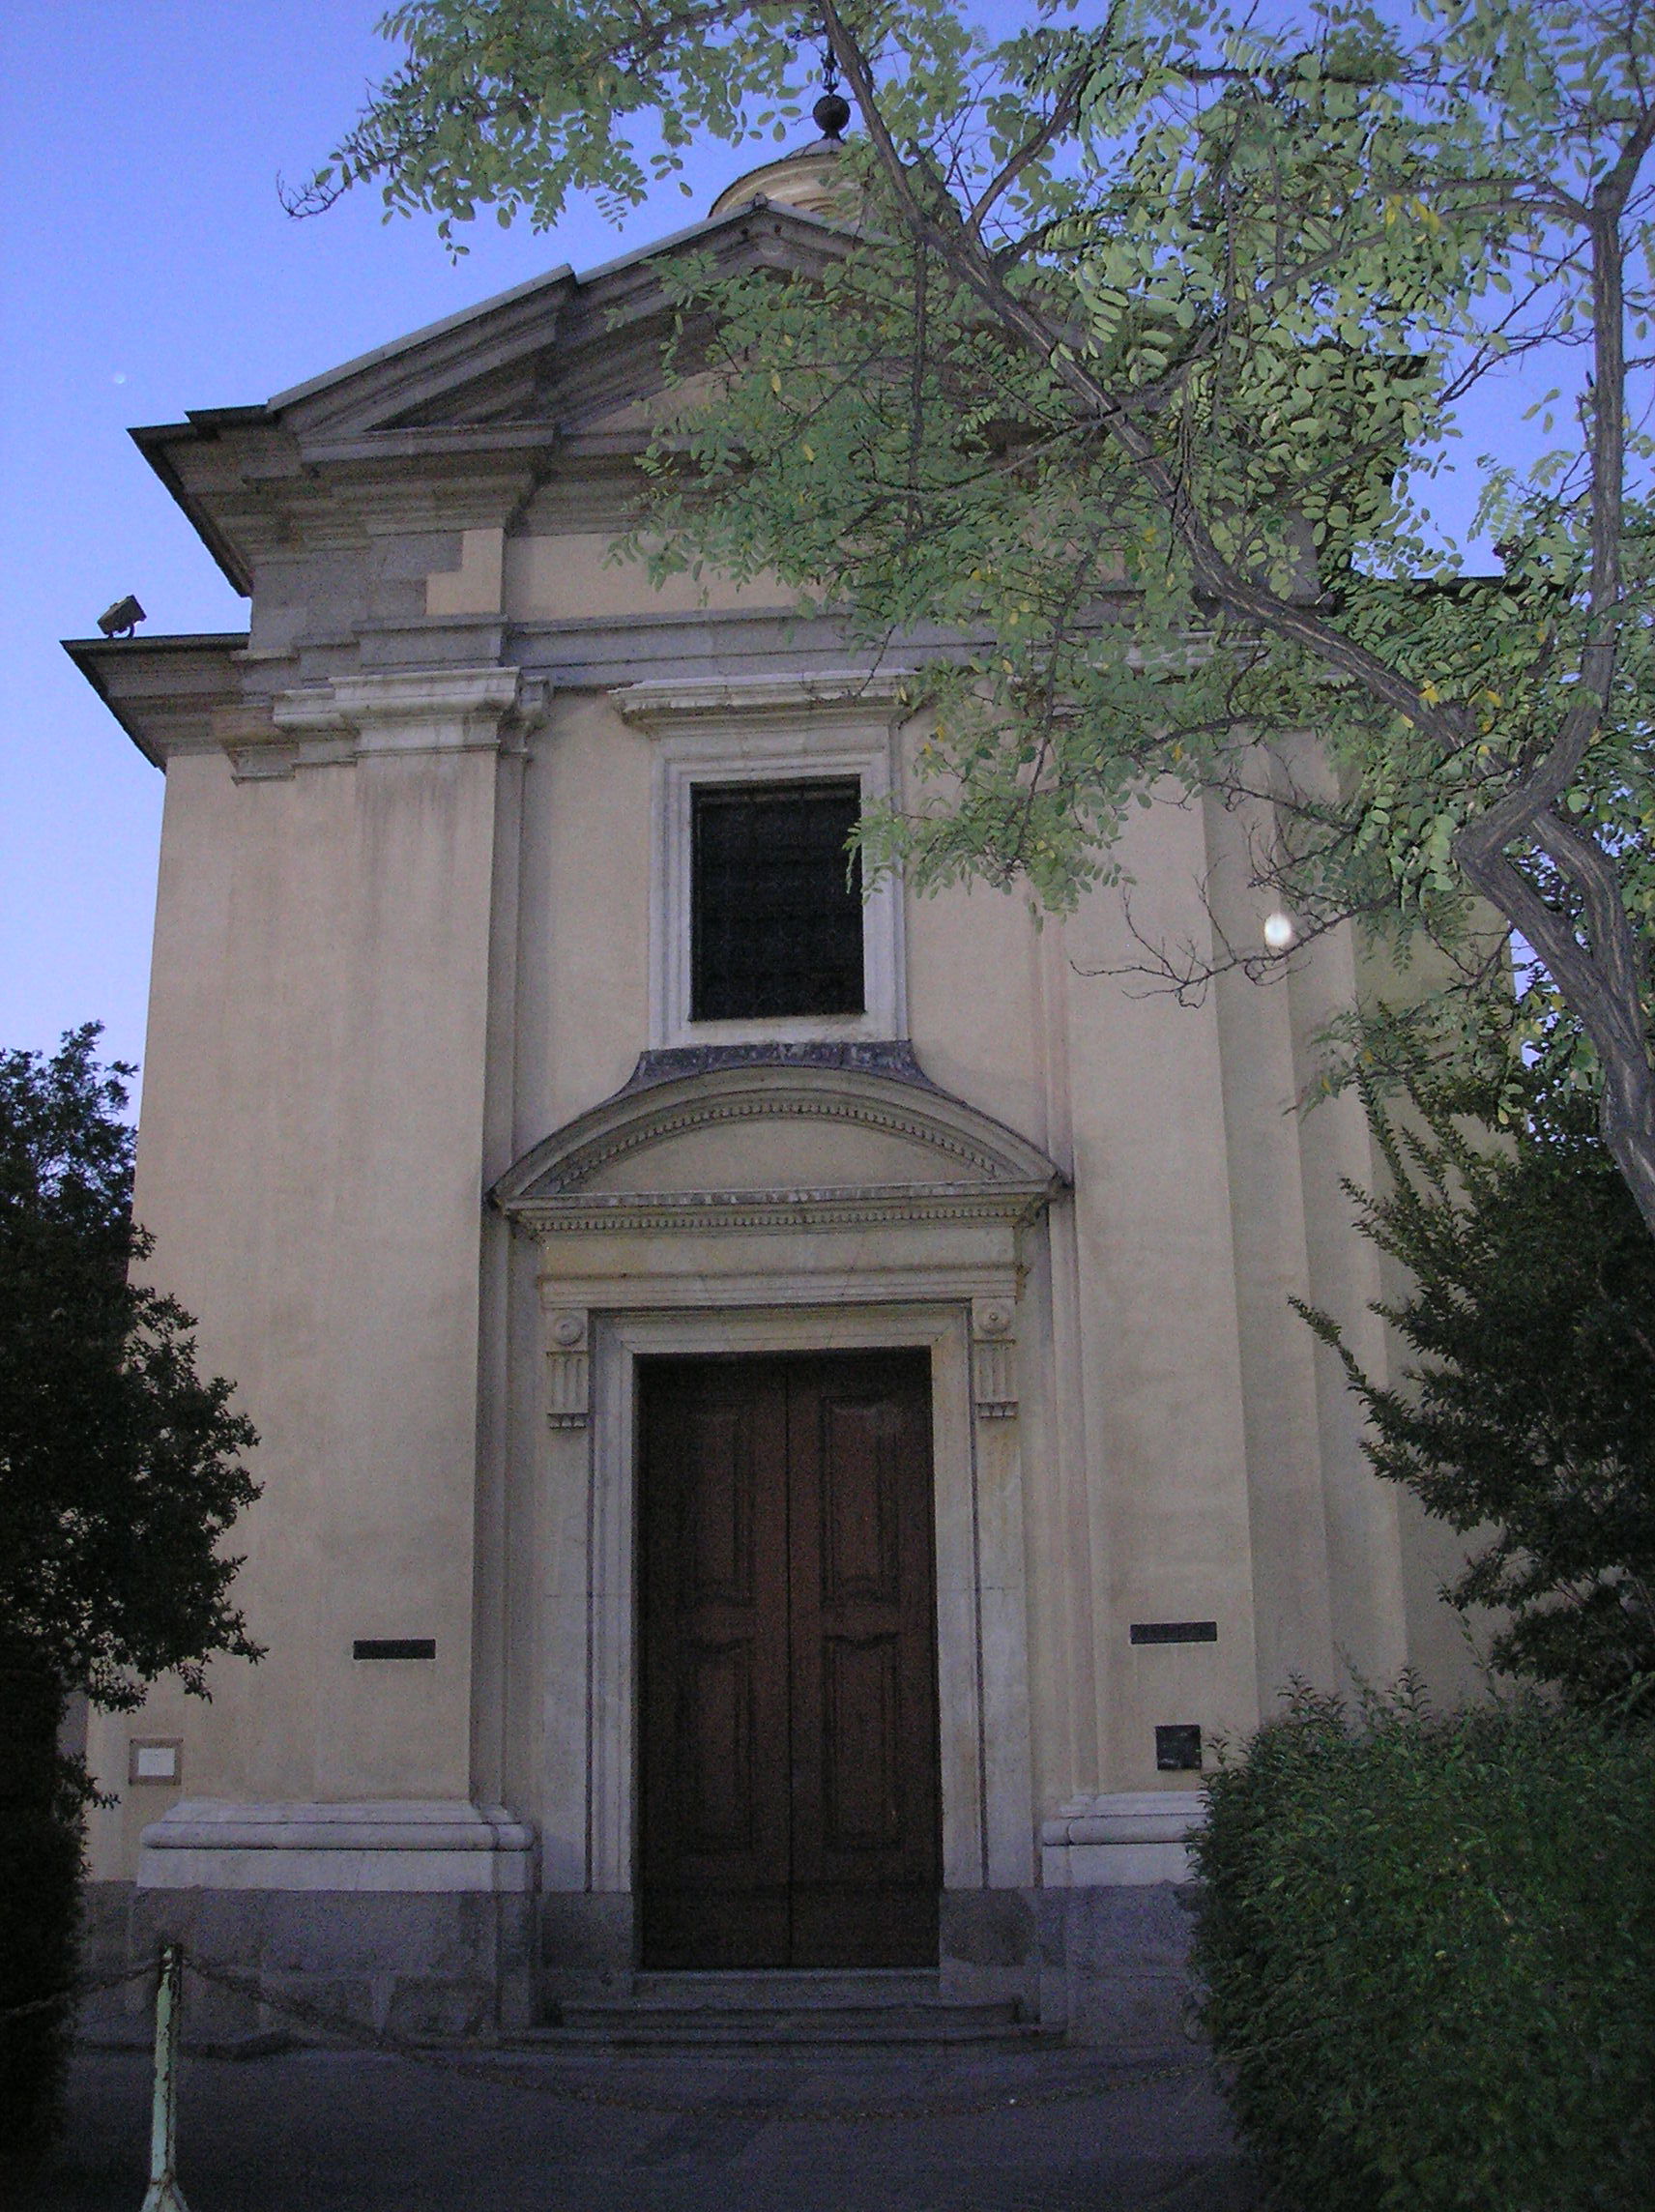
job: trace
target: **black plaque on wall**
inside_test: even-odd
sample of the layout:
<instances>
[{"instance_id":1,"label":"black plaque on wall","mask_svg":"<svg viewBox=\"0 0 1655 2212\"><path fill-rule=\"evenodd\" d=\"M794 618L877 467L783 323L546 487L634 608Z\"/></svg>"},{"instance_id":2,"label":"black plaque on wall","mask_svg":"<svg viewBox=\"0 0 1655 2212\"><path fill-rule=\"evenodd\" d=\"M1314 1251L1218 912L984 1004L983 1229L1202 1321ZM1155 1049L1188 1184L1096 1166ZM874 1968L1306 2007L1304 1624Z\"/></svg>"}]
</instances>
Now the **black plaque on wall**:
<instances>
[{"instance_id":1,"label":"black plaque on wall","mask_svg":"<svg viewBox=\"0 0 1655 2212\"><path fill-rule=\"evenodd\" d=\"M1156 1769L1163 1771L1199 1771L1203 1764L1202 1731L1197 1724L1177 1724L1155 1727Z\"/></svg>"}]
</instances>

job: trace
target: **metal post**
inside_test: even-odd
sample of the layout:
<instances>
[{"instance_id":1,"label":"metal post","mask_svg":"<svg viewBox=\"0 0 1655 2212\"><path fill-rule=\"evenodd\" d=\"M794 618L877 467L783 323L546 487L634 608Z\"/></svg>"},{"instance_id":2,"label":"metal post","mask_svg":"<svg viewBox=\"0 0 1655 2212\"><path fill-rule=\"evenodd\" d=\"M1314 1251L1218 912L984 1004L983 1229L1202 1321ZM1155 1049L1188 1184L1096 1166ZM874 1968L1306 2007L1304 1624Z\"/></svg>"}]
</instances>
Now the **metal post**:
<instances>
[{"instance_id":1,"label":"metal post","mask_svg":"<svg viewBox=\"0 0 1655 2212\"><path fill-rule=\"evenodd\" d=\"M140 2212L189 2212L175 2176L177 2099L177 2060L181 2012L182 1948L174 1942L162 1949L157 1992L154 2097L152 2110L151 2165L149 2187Z\"/></svg>"}]
</instances>

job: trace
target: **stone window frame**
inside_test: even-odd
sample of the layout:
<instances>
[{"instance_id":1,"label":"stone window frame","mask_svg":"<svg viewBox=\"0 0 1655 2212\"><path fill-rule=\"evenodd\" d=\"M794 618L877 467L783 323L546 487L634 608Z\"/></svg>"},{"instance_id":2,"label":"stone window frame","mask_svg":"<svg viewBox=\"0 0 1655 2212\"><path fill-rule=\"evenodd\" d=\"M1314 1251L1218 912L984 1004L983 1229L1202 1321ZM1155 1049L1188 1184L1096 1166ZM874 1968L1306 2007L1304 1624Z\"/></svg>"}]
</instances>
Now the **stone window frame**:
<instances>
[{"instance_id":1,"label":"stone window frame","mask_svg":"<svg viewBox=\"0 0 1655 2212\"><path fill-rule=\"evenodd\" d=\"M696 785L857 780L863 808L898 791L896 730L901 718L895 675L871 680L860 676L636 684L610 694L624 719L656 739L652 769L650 922L650 1049L756 1042L888 1041L908 1035L902 888L899 872L891 871L866 895L863 907L864 1009L858 1013L691 1020L693 795Z\"/></svg>"}]
</instances>

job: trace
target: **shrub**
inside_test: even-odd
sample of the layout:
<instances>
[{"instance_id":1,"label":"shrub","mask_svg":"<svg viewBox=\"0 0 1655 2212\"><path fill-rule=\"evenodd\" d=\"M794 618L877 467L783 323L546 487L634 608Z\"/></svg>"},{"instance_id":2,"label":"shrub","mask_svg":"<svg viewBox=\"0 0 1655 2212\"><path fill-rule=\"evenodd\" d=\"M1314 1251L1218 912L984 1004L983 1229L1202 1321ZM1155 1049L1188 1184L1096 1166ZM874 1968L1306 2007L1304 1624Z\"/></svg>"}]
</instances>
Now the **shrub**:
<instances>
[{"instance_id":1,"label":"shrub","mask_svg":"<svg viewBox=\"0 0 1655 2212\"><path fill-rule=\"evenodd\" d=\"M1286 1713L1212 1777L1196 1866L1205 1887L1196 1948L1207 2030L1228 2070L1235 2116L1280 2204L1317 2212L1595 2212L1648 2206L1655 2163L1655 1730L1610 1715L1555 1710L1533 1701L1432 1717L1407 1680L1394 1697L1366 1700L1357 1727L1339 1701L1295 1688Z\"/></svg>"}]
</instances>

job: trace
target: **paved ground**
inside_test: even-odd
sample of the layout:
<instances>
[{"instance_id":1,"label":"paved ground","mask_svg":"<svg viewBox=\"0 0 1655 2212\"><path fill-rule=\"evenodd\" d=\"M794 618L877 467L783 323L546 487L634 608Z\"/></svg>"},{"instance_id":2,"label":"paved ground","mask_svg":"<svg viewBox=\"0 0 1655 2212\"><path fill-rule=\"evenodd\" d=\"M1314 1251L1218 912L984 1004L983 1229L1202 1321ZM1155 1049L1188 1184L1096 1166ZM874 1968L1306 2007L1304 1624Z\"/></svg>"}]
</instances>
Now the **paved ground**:
<instances>
[{"instance_id":1,"label":"paved ground","mask_svg":"<svg viewBox=\"0 0 1655 2212\"><path fill-rule=\"evenodd\" d=\"M502 2053L486 2062L511 2080L475 2079L392 2057L314 2049L247 2060L185 2057L181 2091L179 2178L191 2212L1245 2212L1255 2201L1208 2072L1196 2051L1132 2068L1085 2051L929 2051L838 2053ZM139 2212L147 2170L148 2062L138 2052L82 2053L73 2065L68 2145L36 2189L28 2212ZM825 2122L797 2117L801 2107L899 2106L906 2116ZM599 2100L653 2098L701 2110L654 2115ZM993 2113L937 2115L927 2105L1005 2099ZM548 2093L556 2084L580 2086L592 2101L577 2104ZM765 2110L733 2114L710 2107L760 2102Z\"/></svg>"}]
</instances>

